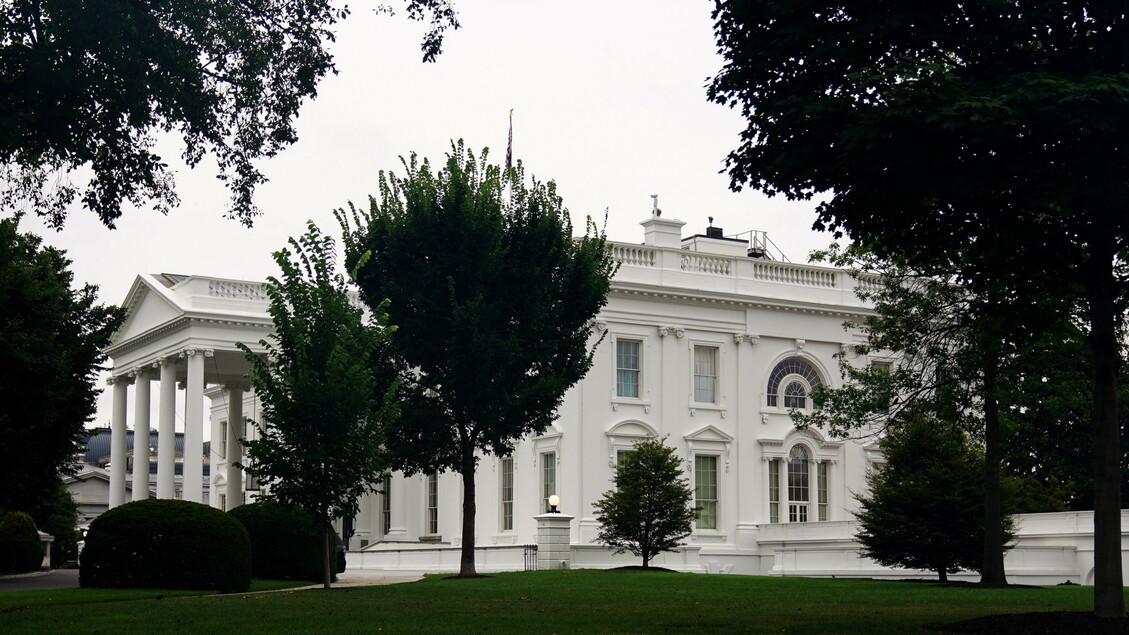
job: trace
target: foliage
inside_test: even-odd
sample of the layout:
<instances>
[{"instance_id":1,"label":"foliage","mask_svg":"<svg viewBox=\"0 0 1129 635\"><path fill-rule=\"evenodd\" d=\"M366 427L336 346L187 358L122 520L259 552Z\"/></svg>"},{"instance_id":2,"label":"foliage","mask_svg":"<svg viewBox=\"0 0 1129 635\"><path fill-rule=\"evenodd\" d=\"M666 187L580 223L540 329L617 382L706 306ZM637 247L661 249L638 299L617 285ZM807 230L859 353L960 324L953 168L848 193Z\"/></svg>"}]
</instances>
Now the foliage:
<instances>
[{"instance_id":1,"label":"foliage","mask_svg":"<svg viewBox=\"0 0 1129 635\"><path fill-rule=\"evenodd\" d=\"M344 229L347 258L369 307L390 299L389 311L398 328L391 340L391 353L405 377L402 393L403 417L390 431L386 442L395 468L407 473L455 470L463 477L462 576L473 576L476 451L503 456L512 453L515 440L547 428L564 394L591 366L589 323L605 303L613 264L604 237L589 220L587 235L574 240L571 223L553 182L527 184L521 163L510 169L488 164L486 150L479 159L459 141L438 173L412 155L404 176L380 173L380 198L372 198L369 212L337 213Z\"/></svg>"},{"instance_id":2,"label":"foliage","mask_svg":"<svg viewBox=\"0 0 1129 635\"><path fill-rule=\"evenodd\" d=\"M855 495L862 507L857 513L860 529L856 537L863 547L861 553L884 565L935 571L943 583L948 575L962 569L980 571L984 555L983 486L982 456L959 427L931 417L913 416L900 428L890 430L880 443L887 463L867 475L869 495ZM1006 515L1001 524L1001 551L1013 536L1013 521Z\"/></svg>"},{"instance_id":3,"label":"foliage","mask_svg":"<svg viewBox=\"0 0 1129 635\"><path fill-rule=\"evenodd\" d=\"M1022 628L992 628L998 635L1038 632L1029 625L1036 623L1048 632L1083 632L1093 635L1123 631L1126 624L1109 621L1103 632L1074 612L1086 609L1092 590L1084 586L977 588L917 582L767 576L674 574L660 571L560 570L496 573L473 585L442 575L429 576L420 582L345 589L329 593L308 591L186 598L153 602L156 592L88 589L0 593L0 608L8 631L86 635L91 632L145 633L182 631L199 632L279 633L280 625L293 632L364 632L378 628L385 632L464 633L611 632L826 633L870 635L877 632L930 634L938 631L938 625L992 615Z\"/></svg>"},{"instance_id":4,"label":"foliage","mask_svg":"<svg viewBox=\"0 0 1129 635\"><path fill-rule=\"evenodd\" d=\"M43 555L38 530L31 516L23 512L9 511L0 520L0 572L22 572L37 569L41 566Z\"/></svg>"},{"instance_id":5,"label":"foliage","mask_svg":"<svg viewBox=\"0 0 1129 635\"><path fill-rule=\"evenodd\" d=\"M58 567L77 560L77 528L78 520L77 505L66 486L60 480L55 486L50 496L45 497L41 505L32 512L37 526L55 538L51 544L51 567Z\"/></svg>"},{"instance_id":6,"label":"foliage","mask_svg":"<svg viewBox=\"0 0 1129 635\"><path fill-rule=\"evenodd\" d=\"M1129 287L1124 255L1129 241L1129 124L1123 114L1129 109L1129 17L1118 3L1007 1L982 3L942 0L889 7L883 3L761 0L719 0L714 14L719 48L728 61L709 87L712 100L740 107L749 124L727 164L734 188L746 184L796 199L826 193L816 226L842 233L881 256L903 257L912 266L949 265L961 283L1011 299L1035 288L1062 299L1044 310L1012 315L1020 325L1051 312L1063 318L1082 306L1092 357L1095 494L1095 612L1104 617L1123 617L1119 480L1118 339Z\"/></svg>"},{"instance_id":7,"label":"foliage","mask_svg":"<svg viewBox=\"0 0 1129 635\"><path fill-rule=\"evenodd\" d=\"M675 550L692 531L692 524L699 510L692 507L693 491L683 476L679 458L674 454L674 449L665 445L665 439L647 438L637 442L617 466L614 480L615 488L606 492L593 506L601 526L597 540L613 548L616 554L627 551L642 559L644 568L649 567L650 560L659 553Z\"/></svg>"},{"instance_id":8,"label":"foliage","mask_svg":"<svg viewBox=\"0 0 1129 635\"><path fill-rule=\"evenodd\" d=\"M80 585L84 587L115 588L199 589L231 593L249 590L251 575L251 546L247 532L239 522L218 509L190 501L149 499L133 502L110 509L93 520L87 534L80 566Z\"/></svg>"},{"instance_id":9,"label":"foliage","mask_svg":"<svg viewBox=\"0 0 1129 635\"><path fill-rule=\"evenodd\" d=\"M155 150L159 135L176 132L184 139L183 159L193 168L210 154L233 195L227 215L249 225L258 212L252 198L256 186L267 180L255 165L258 159L270 157L298 139L294 121L303 102L316 96L319 80L336 69L329 48L334 39L333 27L350 12L332 0L166 0L162 2L99 1L95 2L6 2L0 18L0 175L0 207L15 207L23 201L57 228L64 223L68 205L81 195L81 202L111 228L125 203L151 204L163 214L178 203L171 171ZM451 0L407 0L407 14L413 20L430 19L431 29L423 41L424 61L432 61L439 54L445 29L459 27ZM79 170L90 172L85 186L70 180Z\"/></svg>"},{"instance_id":10,"label":"foliage","mask_svg":"<svg viewBox=\"0 0 1129 635\"><path fill-rule=\"evenodd\" d=\"M72 287L73 277L64 251L42 246L39 237L18 232L19 216L0 220L0 333L0 436L9 441L0 444L0 480L6 485L0 489L0 509L36 509L57 489L60 476L72 468L73 460L85 433L84 425L95 414L98 391L94 384L105 357L102 351L124 318L122 309L97 304L97 286Z\"/></svg>"},{"instance_id":11,"label":"foliage","mask_svg":"<svg viewBox=\"0 0 1129 635\"><path fill-rule=\"evenodd\" d=\"M325 536L324 523L320 518L304 509L271 501L261 501L239 506L227 512L242 523L250 537L252 553L252 574L254 578L267 579L288 579L320 581L323 576L324 540Z\"/></svg>"},{"instance_id":12,"label":"foliage","mask_svg":"<svg viewBox=\"0 0 1129 635\"><path fill-rule=\"evenodd\" d=\"M270 298L275 332L260 344L267 350L264 358L241 344L252 367L250 376L263 410L256 437L245 442L248 452L247 472L260 478L269 499L302 507L324 521L326 529L324 582L327 587L331 578L329 524L334 518L356 516L359 497L374 490L388 467L382 447L385 428L399 415L395 395L397 382L380 381L374 368L384 370L386 363L380 348L394 328L388 326L383 304L374 304L370 316L350 300L347 282L336 270L335 244L311 222L304 237L289 240L293 253L286 249L273 254L282 278L270 277L265 289Z\"/></svg>"}]
</instances>

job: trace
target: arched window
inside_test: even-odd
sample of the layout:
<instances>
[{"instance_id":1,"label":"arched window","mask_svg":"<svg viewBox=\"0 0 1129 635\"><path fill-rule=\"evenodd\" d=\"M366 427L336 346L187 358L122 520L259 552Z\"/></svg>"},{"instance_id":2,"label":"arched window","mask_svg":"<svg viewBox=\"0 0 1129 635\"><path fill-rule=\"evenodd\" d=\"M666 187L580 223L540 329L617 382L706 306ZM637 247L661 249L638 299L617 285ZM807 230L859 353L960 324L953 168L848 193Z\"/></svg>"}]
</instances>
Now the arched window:
<instances>
[{"instance_id":1,"label":"arched window","mask_svg":"<svg viewBox=\"0 0 1129 635\"><path fill-rule=\"evenodd\" d=\"M811 449L807 445L797 444L792 446L786 455L768 460L768 482L769 522L806 522L814 520L823 521L829 520L830 505L829 496L830 461L825 458L813 457ZM785 510L787 515L782 515Z\"/></svg>"},{"instance_id":2,"label":"arched window","mask_svg":"<svg viewBox=\"0 0 1129 635\"><path fill-rule=\"evenodd\" d=\"M820 378L814 367L808 362L802 358L792 357L784 360L777 364L770 374L766 390L766 404L770 407L781 407L781 401L784 408L791 408L804 409L811 407L809 399L811 390L822 383Z\"/></svg>"}]
</instances>

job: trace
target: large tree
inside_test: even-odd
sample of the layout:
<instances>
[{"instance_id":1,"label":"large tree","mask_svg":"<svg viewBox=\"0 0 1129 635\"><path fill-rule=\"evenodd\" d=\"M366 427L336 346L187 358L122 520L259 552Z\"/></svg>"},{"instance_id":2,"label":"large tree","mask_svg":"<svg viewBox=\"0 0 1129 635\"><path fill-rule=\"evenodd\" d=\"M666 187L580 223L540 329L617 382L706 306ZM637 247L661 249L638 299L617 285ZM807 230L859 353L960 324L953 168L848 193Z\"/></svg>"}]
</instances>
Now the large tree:
<instances>
[{"instance_id":1,"label":"large tree","mask_svg":"<svg viewBox=\"0 0 1129 635\"><path fill-rule=\"evenodd\" d=\"M297 139L294 121L303 102L316 96L319 79L336 69L329 48L335 23L348 15L348 8L331 0L163 0L157 3L128 0L5 1L0 9L0 207L26 206L59 228L64 222L68 205L77 197L109 227L120 216L123 203L147 203L164 213L178 202L171 171L154 149L158 133L175 131L184 139L183 159L192 167L211 155L233 196L227 214L249 225L258 213L253 201L254 188L266 180L255 161L272 156ZM451 0L406 0L409 18L431 20L431 30L422 42L425 62L440 53L444 29L459 27ZM70 181L74 174L90 180L85 185Z\"/></svg>"},{"instance_id":2,"label":"large tree","mask_svg":"<svg viewBox=\"0 0 1129 635\"><path fill-rule=\"evenodd\" d=\"M797 199L825 193L816 227L844 233L879 254L902 256L917 265L940 263L956 266L960 283L994 289L1004 297L1033 280L1069 299L1062 306L1084 306L1092 361L1095 492L1095 611L1104 617L1125 615L1121 563L1117 327L1122 319L1126 282L1122 256L1129 237L1129 119L1129 27L1125 6L1112 2L1014 0L881 3L810 0L717 0L715 33L727 63L709 87L711 99L741 108L749 124L727 164L734 187L748 185Z\"/></svg>"},{"instance_id":3,"label":"large tree","mask_svg":"<svg viewBox=\"0 0 1129 635\"><path fill-rule=\"evenodd\" d=\"M273 254L282 278L269 277L265 286L276 333L261 342L267 353L259 356L240 343L253 367L250 376L263 409L257 435L245 442L249 454L245 469L261 480L266 498L301 507L321 518L325 527L324 586L330 587L333 545L330 522L339 517L352 518L357 513L359 496L375 491L388 466L381 446L384 429L397 417L396 382L383 381L381 347L392 330L381 305L374 306L369 316L350 299L345 277L335 271L335 243L310 222L308 232L285 249Z\"/></svg>"},{"instance_id":4,"label":"large tree","mask_svg":"<svg viewBox=\"0 0 1129 635\"><path fill-rule=\"evenodd\" d=\"M912 414L903 425L890 430L880 443L886 461L867 474L868 494L858 496L861 507L857 513L860 529L856 537L863 546L861 553L884 565L936 571L941 582L947 581L947 574L963 570L980 571L984 563L983 543L986 530L983 520L983 457L959 425L921 414ZM994 533L997 538L996 551L1002 552L1014 534L1010 516L996 518L1000 525Z\"/></svg>"},{"instance_id":5,"label":"large tree","mask_svg":"<svg viewBox=\"0 0 1129 635\"><path fill-rule=\"evenodd\" d=\"M518 439L544 430L554 418L565 391L583 377L591 365L590 323L605 302L614 265L604 238L589 221L587 235L574 239L571 222L552 181L527 184L521 163L510 169L488 164L485 150L478 158L459 141L438 172L413 155L403 176L380 173L380 195L365 213L342 214L348 263L359 267L357 280L370 307L389 299L389 314L398 327L391 340L393 353L405 375L402 417L386 438L394 467L408 474L452 470L461 474L463 486L461 577L476 576L474 560L476 503L475 474L480 454L509 455Z\"/></svg>"},{"instance_id":6,"label":"large tree","mask_svg":"<svg viewBox=\"0 0 1129 635\"><path fill-rule=\"evenodd\" d=\"M649 568L651 560L660 553L675 550L693 530L693 522L699 511L692 506L694 493L685 478L674 449L665 445L665 439L649 438L636 442L631 450L625 453L617 466L614 480L615 488L606 492L593 506L600 524L598 539L613 549L616 554L628 551L642 559L642 568Z\"/></svg>"},{"instance_id":7,"label":"large tree","mask_svg":"<svg viewBox=\"0 0 1129 635\"><path fill-rule=\"evenodd\" d=\"M37 512L58 491L61 476L72 469L85 432L84 425L95 415L98 392L95 382L106 356L102 352L125 317L122 309L97 304L97 286L87 285L75 289L69 261L63 251L43 246L39 237L18 232L19 216L0 220L0 314L0 435L5 439L0 448L0 510Z\"/></svg>"}]
</instances>

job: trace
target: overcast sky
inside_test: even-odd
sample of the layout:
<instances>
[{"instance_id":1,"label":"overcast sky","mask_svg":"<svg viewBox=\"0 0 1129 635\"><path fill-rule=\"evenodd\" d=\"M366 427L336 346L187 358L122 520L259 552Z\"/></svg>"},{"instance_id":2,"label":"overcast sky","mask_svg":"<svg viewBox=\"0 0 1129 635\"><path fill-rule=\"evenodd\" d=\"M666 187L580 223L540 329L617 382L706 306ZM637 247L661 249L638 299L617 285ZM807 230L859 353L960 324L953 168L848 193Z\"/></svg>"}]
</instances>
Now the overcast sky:
<instances>
[{"instance_id":1,"label":"overcast sky","mask_svg":"<svg viewBox=\"0 0 1129 635\"><path fill-rule=\"evenodd\" d=\"M366 204L380 170L400 170L399 158L412 152L441 162L453 139L463 138L471 148L489 147L493 161L504 162L509 111L513 108L513 153L537 179L554 179L579 231L587 215L602 218L607 209L609 239L642 242L640 222L650 216L651 194L657 194L665 216L687 221L684 235L702 232L710 215L726 234L763 229L793 262L805 262L809 251L829 245L831 236L811 232L815 203L769 199L754 191L731 193L727 176L719 173L744 124L739 113L707 101L704 85L723 63L713 39L710 0L541 3L533 0L455 0L462 28L448 34L443 53L433 65L420 62L419 40L426 27L403 16L374 15L369 2L352 2L353 15L339 27L334 49L339 73L323 80L318 97L304 106L298 123L300 141L261 166L270 181L258 190L256 201L264 213L251 229L221 216L229 194L215 178L212 164L176 172L181 205L166 217L148 209L126 210L115 231L104 228L89 211L74 209L61 233L48 230L36 219L26 217L20 228L42 235L47 242L68 251L78 281L99 284L103 302L120 304L136 274L164 272L259 280L276 271L270 256L312 219L328 232L337 231L332 211L349 203ZM174 164L180 149L170 144L165 159ZM103 407L97 422L105 424L109 408Z\"/></svg>"}]
</instances>

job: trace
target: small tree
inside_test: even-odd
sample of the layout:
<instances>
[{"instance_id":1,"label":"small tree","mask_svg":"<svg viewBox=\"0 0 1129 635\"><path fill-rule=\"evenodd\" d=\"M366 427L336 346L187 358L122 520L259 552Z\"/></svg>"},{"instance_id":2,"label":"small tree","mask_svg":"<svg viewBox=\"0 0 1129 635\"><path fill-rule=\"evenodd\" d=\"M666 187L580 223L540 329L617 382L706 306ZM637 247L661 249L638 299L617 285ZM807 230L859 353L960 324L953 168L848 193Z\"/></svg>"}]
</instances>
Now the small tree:
<instances>
[{"instance_id":1,"label":"small tree","mask_svg":"<svg viewBox=\"0 0 1129 635\"><path fill-rule=\"evenodd\" d=\"M250 463L244 468L266 485L266 497L301 507L316 514L325 524L324 586L328 589L332 575L332 519L356 515L359 496L374 490L388 467L381 448L384 426L397 417L396 381L390 386L378 380L373 368L381 366L378 350L393 328L387 325L383 306L376 306L370 319L366 319L361 308L350 301L344 278L335 272L335 245L311 222L306 236L290 242L296 259L285 249L273 255L282 272L281 280L271 277L266 286L276 333L262 343L268 353L263 358L241 345L252 365L251 378L263 408L258 438L246 442Z\"/></svg>"},{"instance_id":2,"label":"small tree","mask_svg":"<svg viewBox=\"0 0 1129 635\"><path fill-rule=\"evenodd\" d=\"M594 505L601 527L597 540L615 548L616 555L628 551L643 559L643 567L648 569L650 560L658 554L675 549L692 531L692 523L697 514L697 509L691 507L693 492L685 478L674 449L665 445L665 440L651 437L637 442L632 451L625 454L617 467L614 481L617 488L608 491Z\"/></svg>"},{"instance_id":3,"label":"small tree","mask_svg":"<svg viewBox=\"0 0 1129 635\"><path fill-rule=\"evenodd\" d=\"M856 537L863 546L862 554L884 565L935 571L943 583L948 575L962 569L980 571L984 560L983 487L983 456L958 426L925 416L909 417L904 426L891 430L881 442L887 464L868 474L869 496L855 494L862 507L856 514L861 527ZM1013 522L1009 516L1003 516L999 533L1002 537L1001 551L1013 536Z\"/></svg>"},{"instance_id":4,"label":"small tree","mask_svg":"<svg viewBox=\"0 0 1129 635\"><path fill-rule=\"evenodd\" d=\"M395 468L409 474L453 470L462 476L463 491L461 577L476 577L474 558L476 504L475 475L480 453L509 456L517 439L545 430L566 393L591 367L590 323L605 303L614 264L604 238L590 222L585 237L573 238L571 222L552 181L526 183L521 163L506 169L487 163L485 150L478 158L459 141L437 173L426 160L405 162L406 175L380 174L380 199L372 198L368 214L337 215L344 226L348 266L358 268L357 279L370 307L387 299L396 330L390 341L393 359L404 374L402 417L385 440Z\"/></svg>"}]
</instances>

